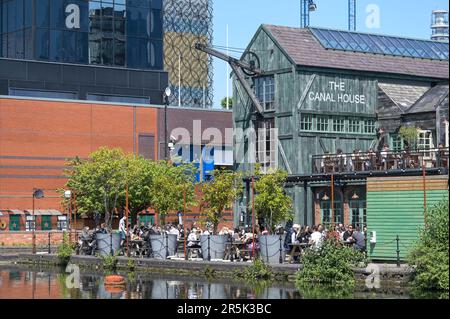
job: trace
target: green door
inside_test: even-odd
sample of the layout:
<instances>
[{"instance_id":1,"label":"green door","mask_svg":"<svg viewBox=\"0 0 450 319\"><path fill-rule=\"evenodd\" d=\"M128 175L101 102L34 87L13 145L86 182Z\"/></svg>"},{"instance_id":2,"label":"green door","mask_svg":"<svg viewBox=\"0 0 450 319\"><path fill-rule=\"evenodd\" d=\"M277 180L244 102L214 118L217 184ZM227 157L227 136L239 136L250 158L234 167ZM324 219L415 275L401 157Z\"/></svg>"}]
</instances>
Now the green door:
<instances>
[{"instance_id":1,"label":"green door","mask_svg":"<svg viewBox=\"0 0 450 319\"><path fill-rule=\"evenodd\" d=\"M51 230L52 228L52 216L48 215L42 215L41 218L41 230Z\"/></svg>"},{"instance_id":2,"label":"green door","mask_svg":"<svg viewBox=\"0 0 450 319\"><path fill-rule=\"evenodd\" d=\"M9 228L10 231L20 231L20 215L10 215L10 219Z\"/></svg>"},{"instance_id":3,"label":"green door","mask_svg":"<svg viewBox=\"0 0 450 319\"><path fill-rule=\"evenodd\" d=\"M139 227L142 226L152 226L154 223L154 215L139 215Z\"/></svg>"}]
</instances>

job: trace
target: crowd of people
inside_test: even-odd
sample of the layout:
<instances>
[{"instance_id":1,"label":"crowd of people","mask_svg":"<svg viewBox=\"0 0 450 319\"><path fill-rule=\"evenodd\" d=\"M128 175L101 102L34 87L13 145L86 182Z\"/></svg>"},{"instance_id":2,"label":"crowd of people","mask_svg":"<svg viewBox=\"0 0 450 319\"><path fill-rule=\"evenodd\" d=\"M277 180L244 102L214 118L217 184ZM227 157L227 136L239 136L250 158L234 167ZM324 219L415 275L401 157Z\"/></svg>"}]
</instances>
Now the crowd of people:
<instances>
[{"instance_id":1,"label":"crowd of people","mask_svg":"<svg viewBox=\"0 0 450 319\"><path fill-rule=\"evenodd\" d=\"M341 223L336 226L331 226L327 228L320 224L318 225L301 227L299 224L295 224L289 229L287 238L285 248L289 250L289 244L305 244L305 246L310 246L314 248L319 248L325 239L329 239L331 238L345 245L352 246L357 250L362 252L365 251L366 243L366 229L361 230L361 229L358 225L355 230L352 225L345 226Z\"/></svg>"},{"instance_id":2,"label":"crowd of people","mask_svg":"<svg viewBox=\"0 0 450 319\"><path fill-rule=\"evenodd\" d=\"M356 171L384 170L397 169L409 169L420 168L423 163L419 163L426 153L427 159L431 166L436 167L444 167L448 166L448 148L445 148L443 144L439 144L438 148L432 149L425 151L412 151L407 147L401 151L392 151L387 144L384 144L381 150L377 151L372 148L363 153L360 149L356 149L350 154L343 153L342 149L337 149L337 153L333 155L327 152L321 157L320 166L320 172L325 173L337 172Z\"/></svg>"}]
</instances>

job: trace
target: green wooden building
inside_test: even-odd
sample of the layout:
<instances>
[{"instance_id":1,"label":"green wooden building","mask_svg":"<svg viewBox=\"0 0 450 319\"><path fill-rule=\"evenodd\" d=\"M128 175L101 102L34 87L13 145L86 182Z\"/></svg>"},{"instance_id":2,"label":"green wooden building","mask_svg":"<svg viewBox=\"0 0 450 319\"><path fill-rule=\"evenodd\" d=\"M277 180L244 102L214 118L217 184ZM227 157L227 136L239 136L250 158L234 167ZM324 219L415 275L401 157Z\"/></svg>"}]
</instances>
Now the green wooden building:
<instances>
[{"instance_id":1,"label":"green wooden building","mask_svg":"<svg viewBox=\"0 0 450 319\"><path fill-rule=\"evenodd\" d=\"M233 76L233 110L234 126L237 131L235 139L235 169L242 171L252 171L257 163L265 170L279 168L287 171L289 175L286 191L293 198L295 218L293 222L310 225L330 222L332 218L338 223L366 225L369 195L366 188L368 177L382 174L378 169L372 174L363 162L359 168L352 166L351 173L333 169L336 179L333 197L330 191L330 175L324 162L328 155L342 151L347 161L355 150L366 152L370 149L380 151L386 143L393 150L401 150L404 145L398 134L401 125L411 125L425 101L428 120L421 136L424 147L432 148L441 143L448 148L448 134L443 134L448 127L448 45L431 41L316 28L303 29L269 25L261 25L251 41L242 59L253 63L263 71L262 75L247 76L246 80L252 87L264 111L259 113L237 77ZM250 224L251 216L249 208L251 201L250 184L248 182L243 197L235 206L235 225ZM418 170L397 169L384 175L421 174ZM427 168L429 174L448 174L448 160L445 168L438 171L435 165ZM329 197L334 198L332 205Z\"/></svg>"}]
</instances>

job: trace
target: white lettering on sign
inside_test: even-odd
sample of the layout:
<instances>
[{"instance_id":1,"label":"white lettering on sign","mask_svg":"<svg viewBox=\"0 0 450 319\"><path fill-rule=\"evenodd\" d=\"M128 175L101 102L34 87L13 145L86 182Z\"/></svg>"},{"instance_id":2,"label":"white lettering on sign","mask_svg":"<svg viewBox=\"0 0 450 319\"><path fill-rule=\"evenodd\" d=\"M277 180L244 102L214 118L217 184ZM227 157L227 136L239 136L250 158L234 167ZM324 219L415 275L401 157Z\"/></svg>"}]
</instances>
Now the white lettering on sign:
<instances>
[{"instance_id":1,"label":"white lettering on sign","mask_svg":"<svg viewBox=\"0 0 450 319\"><path fill-rule=\"evenodd\" d=\"M366 95L353 94L345 93L346 89L345 82L341 81L340 82L330 81L329 83L329 87L332 92L315 92L313 91L309 92L308 97L310 101L317 102L345 103L346 104L359 104L366 105Z\"/></svg>"},{"instance_id":2,"label":"white lettering on sign","mask_svg":"<svg viewBox=\"0 0 450 319\"><path fill-rule=\"evenodd\" d=\"M78 5L74 4L70 4L66 6L65 12L68 14L65 21L66 27L69 29L79 29L80 27L80 9Z\"/></svg>"}]
</instances>

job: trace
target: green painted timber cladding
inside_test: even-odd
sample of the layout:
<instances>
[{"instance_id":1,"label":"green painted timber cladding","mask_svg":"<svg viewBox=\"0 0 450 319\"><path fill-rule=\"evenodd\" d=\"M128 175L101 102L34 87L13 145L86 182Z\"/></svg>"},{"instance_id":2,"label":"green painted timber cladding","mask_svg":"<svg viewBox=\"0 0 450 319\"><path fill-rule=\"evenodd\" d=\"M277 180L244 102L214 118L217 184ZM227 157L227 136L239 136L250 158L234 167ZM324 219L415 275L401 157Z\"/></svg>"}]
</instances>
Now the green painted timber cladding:
<instances>
[{"instance_id":1,"label":"green painted timber cladding","mask_svg":"<svg viewBox=\"0 0 450 319\"><path fill-rule=\"evenodd\" d=\"M370 257L375 260L396 260L397 256L397 249L396 236L399 235L400 259L404 260L412 246L414 242L418 240L418 235L421 228L424 224L424 195L423 191L404 191L376 191L367 193L367 215L368 233L370 236L371 231L376 231L377 240L376 244L369 244L368 241ZM429 210L437 203L443 199L448 197L448 190L427 190L427 206Z\"/></svg>"}]
</instances>

